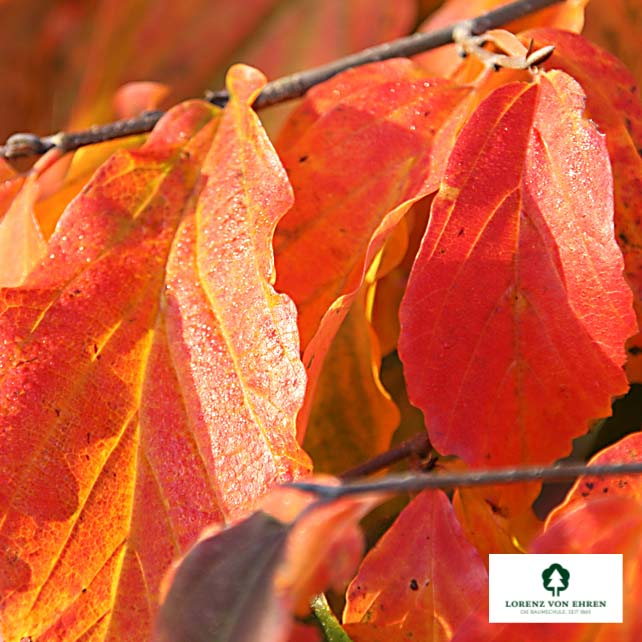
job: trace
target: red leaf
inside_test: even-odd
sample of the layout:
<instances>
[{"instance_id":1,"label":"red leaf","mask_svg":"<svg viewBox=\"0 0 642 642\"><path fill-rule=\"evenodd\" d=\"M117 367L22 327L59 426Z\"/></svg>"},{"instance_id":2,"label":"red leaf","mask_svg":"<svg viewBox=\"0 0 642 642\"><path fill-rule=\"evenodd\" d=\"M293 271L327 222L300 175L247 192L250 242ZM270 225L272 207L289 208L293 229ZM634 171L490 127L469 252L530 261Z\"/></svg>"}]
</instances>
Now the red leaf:
<instances>
[{"instance_id":1,"label":"red leaf","mask_svg":"<svg viewBox=\"0 0 642 642\"><path fill-rule=\"evenodd\" d=\"M399 348L404 365L411 400L424 411L431 440L439 452L458 455L471 465L494 465L553 461L569 451L571 439L585 432L590 419L610 414L610 398L627 390L621 367L624 341L634 328L628 290L622 277L621 258L613 237L611 168L603 138L583 115L583 96L576 83L562 72L548 72L534 84L513 83L495 91L479 107L461 133L450 158L440 193L434 200L430 222L410 278L400 312L402 327ZM506 493L522 506L527 500L521 488L510 488ZM590 376L578 378L579 363Z\"/></svg>"},{"instance_id":2,"label":"red leaf","mask_svg":"<svg viewBox=\"0 0 642 642\"><path fill-rule=\"evenodd\" d=\"M639 326L642 321L642 231L639 214L642 207L642 160L638 151L642 146L642 107L639 90L631 73L620 61L580 36L551 29L535 29L524 35L534 38L536 47L552 44L556 50L547 65L552 68L564 70L578 80L586 93L588 113L604 134L612 166L616 237L624 256L624 263L628 281L633 291ZM642 350L636 351L633 345L642 347L642 335L638 335L629 350L627 372L630 381L642 381Z\"/></svg>"},{"instance_id":3,"label":"red leaf","mask_svg":"<svg viewBox=\"0 0 642 642\"><path fill-rule=\"evenodd\" d=\"M417 80L417 69L405 61L394 60L365 67L366 78L384 76L379 82L363 87L357 75L355 89L350 82L355 74L342 75L312 90L299 114L293 114L292 125L296 133L282 132L279 151L298 199L278 226L275 239L277 282L282 289L290 293L298 306L302 346L306 347L317 330L323 316L337 298L358 288L363 278L366 250L374 254L368 245L387 214L397 207L435 189L450 146L436 139L439 130L449 124L452 112L470 91L442 81ZM326 108L312 122L308 112ZM304 132L300 132L300 120L310 121ZM334 97L332 107L324 97L329 95Z\"/></svg>"},{"instance_id":4,"label":"red leaf","mask_svg":"<svg viewBox=\"0 0 642 642\"><path fill-rule=\"evenodd\" d=\"M552 512L547 521L548 525L559 516L568 512L573 505L606 496L621 495L635 499L642 504L642 479L640 475L626 475L615 477L596 478L586 474L578 480L567 495L565 501ZM603 465L642 461L642 433L631 433L613 445L608 447L601 451L591 459L590 464L595 465Z\"/></svg>"},{"instance_id":5,"label":"red leaf","mask_svg":"<svg viewBox=\"0 0 642 642\"><path fill-rule=\"evenodd\" d=\"M355 642L395 641L408 639L427 640L449 640L461 622L487 598L487 573L479 554L465 538L446 495L440 491L424 491L405 508L392 526L365 558L356 577L350 584L344 616L345 629Z\"/></svg>"},{"instance_id":6,"label":"red leaf","mask_svg":"<svg viewBox=\"0 0 642 642\"><path fill-rule=\"evenodd\" d=\"M193 102L176 107L161 121L142 150L116 153L100 170L64 213L48 245L47 257L20 288L0 291L0 350L1 390L0 505L4 543L0 572L4 583L4 633L10 640L25 634L46 641L60 635L121 639L134 630L145 639L157 602L157 586L170 561L192 542L204 524L244 515L273 484L299 475L310 463L295 441L295 417L302 400L306 378L299 358L294 306L285 296L276 294L270 284L273 268L271 240L276 223L293 199L284 171L249 105L265 80L258 72L241 66L232 68L228 79L233 98L223 114L205 103Z\"/></svg>"}]
</instances>

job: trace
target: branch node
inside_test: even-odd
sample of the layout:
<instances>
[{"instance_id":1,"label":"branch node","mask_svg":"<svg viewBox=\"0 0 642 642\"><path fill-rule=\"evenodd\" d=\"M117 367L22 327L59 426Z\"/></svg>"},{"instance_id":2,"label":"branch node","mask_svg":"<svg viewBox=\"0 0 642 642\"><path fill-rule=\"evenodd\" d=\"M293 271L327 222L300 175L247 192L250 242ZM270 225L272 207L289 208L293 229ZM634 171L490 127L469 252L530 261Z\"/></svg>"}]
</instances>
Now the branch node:
<instances>
[{"instance_id":1,"label":"branch node","mask_svg":"<svg viewBox=\"0 0 642 642\"><path fill-rule=\"evenodd\" d=\"M225 90L219 90L215 91L209 90L205 93L204 99L214 105L219 107L224 108L229 100L229 93Z\"/></svg>"},{"instance_id":2,"label":"branch node","mask_svg":"<svg viewBox=\"0 0 642 642\"><path fill-rule=\"evenodd\" d=\"M16 133L8 138L4 146L4 158L15 158L23 156L35 155L39 155L43 154L56 145L50 141L51 137L42 139L34 134L28 133Z\"/></svg>"}]
</instances>

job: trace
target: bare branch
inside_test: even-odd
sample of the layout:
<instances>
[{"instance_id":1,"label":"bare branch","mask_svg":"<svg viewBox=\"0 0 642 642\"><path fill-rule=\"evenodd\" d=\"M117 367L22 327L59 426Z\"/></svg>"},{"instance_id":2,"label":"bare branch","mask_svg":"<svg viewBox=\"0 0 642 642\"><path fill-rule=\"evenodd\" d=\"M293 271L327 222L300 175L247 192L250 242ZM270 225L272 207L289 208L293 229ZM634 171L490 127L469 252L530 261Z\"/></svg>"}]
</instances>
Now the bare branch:
<instances>
[{"instance_id":1,"label":"bare branch","mask_svg":"<svg viewBox=\"0 0 642 642\"><path fill-rule=\"evenodd\" d=\"M453 31L464 26L474 36L549 6L559 3L563 0L518 0L473 19L426 33L418 33L370 48L322 66L296 73L268 83L254 103L254 108L258 109L303 96L312 87L350 68L397 57L409 57L453 42ZM60 133L41 138L31 133L20 133L12 135L0 149L0 157L8 158L42 154L55 147L65 152L72 151L83 146L150 131L162 116L162 111L144 112L138 117L93 127L82 132ZM205 98L215 105L224 106L229 98L227 90L207 92Z\"/></svg>"},{"instance_id":2,"label":"bare branch","mask_svg":"<svg viewBox=\"0 0 642 642\"><path fill-rule=\"evenodd\" d=\"M397 446L387 451L380 454L365 462L346 471L339 476L342 480L349 480L368 475L383 469L387 468L393 464L408 458L414 457L423 459L429 455L431 450L431 444L427 433L424 431L404 441Z\"/></svg>"},{"instance_id":3,"label":"bare branch","mask_svg":"<svg viewBox=\"0 0 642 642\"><path fill-rule=\"evenodd\" d=\"M582 475L594 477L619 476L642 473L642 462L602 465L590 465L581 464L558 466L541 466L491 469L456 473L410 473L390 475L371 481L347 482L339 486L328 486L312 482L301 481L291 482L287 486L314 493L323 499L333 499L349 495L373 493L390 493L413 492L429 489L445 489L538 481L556 482L571 481Z\"/></svg>"}]
</instances>

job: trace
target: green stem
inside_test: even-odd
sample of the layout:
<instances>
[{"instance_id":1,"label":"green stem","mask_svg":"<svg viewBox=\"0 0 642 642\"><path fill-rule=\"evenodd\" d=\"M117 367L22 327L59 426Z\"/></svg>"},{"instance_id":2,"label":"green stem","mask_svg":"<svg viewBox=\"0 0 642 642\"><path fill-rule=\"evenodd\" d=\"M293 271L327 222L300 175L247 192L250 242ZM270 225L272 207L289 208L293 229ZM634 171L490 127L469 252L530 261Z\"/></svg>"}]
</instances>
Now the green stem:
<instances>
[{"instance_id":1,"label":"green stem","mask_svg":"<svg viewBox=\"0 0 642 642\"><path fill-rule=\"evenodd\" d=\"M330 608L324 594L319 594L312 600L311 605L312 611L321 628L325 638L325 642L353 642L347 634Z\"/></svg>"}]
</instances>

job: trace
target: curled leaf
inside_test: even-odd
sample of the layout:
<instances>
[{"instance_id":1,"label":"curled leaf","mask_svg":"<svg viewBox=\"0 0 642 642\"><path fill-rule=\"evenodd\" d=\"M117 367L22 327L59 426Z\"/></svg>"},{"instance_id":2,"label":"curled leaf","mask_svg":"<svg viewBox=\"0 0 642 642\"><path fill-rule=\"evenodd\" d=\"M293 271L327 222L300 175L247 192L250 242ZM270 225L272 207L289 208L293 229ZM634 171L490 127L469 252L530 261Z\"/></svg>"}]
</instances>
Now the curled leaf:
<instances>
[{"instance_id":1,"label":"curled leaf","mask_svg":"<svg viewBox=\"0 0 642 642\"><path fill-rule=\"evenodd\" d=\"M264 500L262 510L224 530L206 531L198 542L175 568L156 625L156 639L160 642L199 642L213 639L219 642L242 642L254 640L284 641L293 627L292 614L303 615L309 611L309 602L313 595L347 580L354 572L363 550L363 538L357 525L360 518L383 498L374 496L357 499L344 499L330 503L315 503L313 497L293 489L275 489Z\"/></svg>"}]
</instances>

